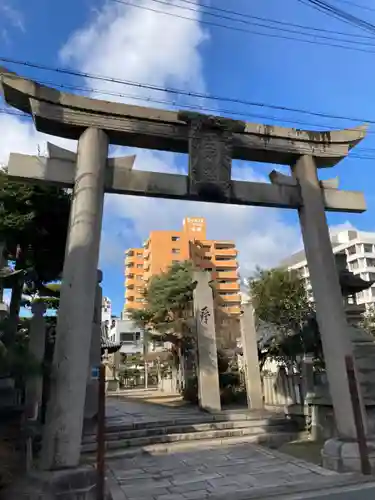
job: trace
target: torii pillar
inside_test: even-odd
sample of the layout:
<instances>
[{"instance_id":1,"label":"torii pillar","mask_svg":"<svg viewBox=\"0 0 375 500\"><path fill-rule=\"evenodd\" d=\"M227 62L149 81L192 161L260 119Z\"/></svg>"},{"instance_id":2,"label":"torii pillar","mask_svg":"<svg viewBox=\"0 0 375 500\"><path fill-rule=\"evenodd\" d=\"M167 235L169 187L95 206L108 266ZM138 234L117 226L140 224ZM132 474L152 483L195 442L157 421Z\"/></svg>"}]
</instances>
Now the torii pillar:
<instances>
[{"instance_id":1,"label":"torii pillar","mask_svg":"<svg viewBox=\"0 0 375 500\"><path fill-rule=\"evenodd\" d=\"M356 430L345 362L345 355L352 355L352 350L337 269L333 253L320 185L317 175L317 169L313 156L301 156L292 168L293 175L297 180L301 190L303 205L298 211L314 297L316 304L317 319L321 336L328 380L335 413L336 423L341 438L356 439Z\"/></svg>"},{"instance_id":2,"label":"torii pillar","mask_svg":"<svg viewBox=\"0 0 375 500\"><path fill-rule=\"evenodd\" d=\"M79 464L88 369L97 279L97 270L103 209L105 177L108 149L108 138L102 130L88 127L79 138L74 190L65 261L64 266L53 363L50 399L48 405L42 445L41 467L48 470L74 467Z\"/></svg>"}]
</instances>

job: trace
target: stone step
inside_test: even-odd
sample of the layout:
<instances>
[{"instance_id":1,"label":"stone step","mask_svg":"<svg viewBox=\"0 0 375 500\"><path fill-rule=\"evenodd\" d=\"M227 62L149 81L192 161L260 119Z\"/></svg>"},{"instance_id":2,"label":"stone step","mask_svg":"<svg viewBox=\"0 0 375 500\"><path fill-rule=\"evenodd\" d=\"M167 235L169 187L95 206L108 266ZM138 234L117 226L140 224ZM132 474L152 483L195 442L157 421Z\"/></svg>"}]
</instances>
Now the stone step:
<instances>
[{"instance_id":1,"label":"stone step","mask_svg":"<svg viewBox=\"0 0 375 500\"><path fill-rule=\"evenodd\" d=\"M263 436L272 433L285 433L286 429L285 425L275 425L270 428L268 427L252 425L252 426L240 428L203 431L153 435L142 437L131 437L127 439L119 439L106 441L106 449L122 449L134 447L140 447L158 444L177 442L208 440L229 438L233 437L237 437L241 438L247 436ZM93 442L84 442L81 449L83 453L89 453L96 450L97 444L94 440Z\"/></svg>"},{"instance_id":2,"label":"stone step","mask_svg":"<svg viewBox=\"0 0 375 500\"><path fill-rule=\"evenodd\" d=\"M155 427L138 429L124 430L120 429L112 430L108 429L105 435L106 441L113 441L164 435L171 434L182 434L194 432L205 432L217 430L242 429L252 427L271 429L275 426L284 426L288 428L294 427L292 422L285 419L277 419L271 420L261 419L255 420L245 420L201 423L193 424L193 423L181 425L166 425ZM85 435L82 442L85 444L95 442L97 438L95 434Z\"/></svg>"},{"instance_id":3,"label":"stone step","mask_svg":"<svg viewBox=\"0 0 375 500\"><path fill-rule=\"evenodd\" d=\"M150 419L146 421L130 422L121 422L121 419L111 418L107 419L106 431L110 433L118 431L123 431L141 429L163 427L169 427L177 425L191 425L215 422L226 422L249 421L266 420L270 423L291 420L286 418L284 414L277 415L263 412L255 412L249 413L232 411L230 412L212 414L206 413L185 416L181 414L169 419Z\"/></svg>"},{"instance_id":4,"label":"stone step","mask_svg":"<svg viewBox=\"0 0 375 500\"><path fill-rule=\"evenodd\" d=\"M292 432L265 432L260 434L246 435L206 439L160 443L141 446L136 446L128 448L110 449L106 450L106 459L131 458L145 454L160 455L169 454L192 449L210 449L223 446L228 446L245 443L266 445L270 447L278 447L284 443L299 439L304 436L304 433ZM92 451L81 454L81 463L92 463L96 461L96 454Z\"/></svg>"}]
</instances>

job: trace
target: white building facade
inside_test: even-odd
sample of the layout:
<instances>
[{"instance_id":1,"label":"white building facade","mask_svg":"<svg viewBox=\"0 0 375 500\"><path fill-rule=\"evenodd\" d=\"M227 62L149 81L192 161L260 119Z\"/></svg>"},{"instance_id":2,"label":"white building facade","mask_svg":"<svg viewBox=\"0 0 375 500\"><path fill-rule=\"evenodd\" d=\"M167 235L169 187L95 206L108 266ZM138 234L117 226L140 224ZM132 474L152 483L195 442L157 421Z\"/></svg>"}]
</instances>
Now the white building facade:
<instances>
[{"instance_id":1,"label":"white building facade","mask_svg":"<svg viewBox=\"0 0 375 500\"><path fill-rule=\"evenodd\" d=\"M363 279L369 281L375 281L375 232L364 232L353 229L347 229L334 234L331 238L333 253L337 253L344 252L346 256L348 269L354 274L358 275ZM299 271L301 277L305 282L306 289L310 299L313 300L312 290L309 275L309 271L306 259L305 252L301 251L294 254L281 262L281 266ZM356 295L357 303L364 304L368 307L375 305L375 285L372 285L370 288L361 292Z\"/></svg>"}]
</instances>

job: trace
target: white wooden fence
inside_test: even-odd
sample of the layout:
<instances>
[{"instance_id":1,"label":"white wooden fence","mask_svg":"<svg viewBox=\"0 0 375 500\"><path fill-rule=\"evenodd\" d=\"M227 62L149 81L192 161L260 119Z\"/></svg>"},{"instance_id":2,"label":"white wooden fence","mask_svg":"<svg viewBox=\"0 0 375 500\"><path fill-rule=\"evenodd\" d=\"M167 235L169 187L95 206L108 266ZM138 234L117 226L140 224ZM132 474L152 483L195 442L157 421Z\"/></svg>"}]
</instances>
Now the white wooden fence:
<instances>
[{"instance_id":1,"label":"white wooden fence","mask_svg":"<svg viewBox=\"0 0 375 500\"><path fill-rule=\"evenodd\" d=\"M300 374L287 373L283 370L281 370L276 373L262 373L263 394L265 406L277 407L284 408L284 407L299 406L302 410L304 402L303 386Z\"/></svg>"}]
</instances>

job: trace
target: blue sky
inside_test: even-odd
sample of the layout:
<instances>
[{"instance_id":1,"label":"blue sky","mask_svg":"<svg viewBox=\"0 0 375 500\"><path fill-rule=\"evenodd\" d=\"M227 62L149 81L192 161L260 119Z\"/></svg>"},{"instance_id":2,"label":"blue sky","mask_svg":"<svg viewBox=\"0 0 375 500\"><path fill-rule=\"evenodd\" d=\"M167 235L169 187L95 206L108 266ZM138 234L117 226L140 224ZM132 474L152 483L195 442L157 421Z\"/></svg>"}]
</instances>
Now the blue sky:
<instances>
[{"instance_id":1,"label":"blue sky","mask_svg":"<svg viewBox=\"0 0 375 500\"><path fill-rule=\"evenodd\" d=\"M138 9L112 1L89 0L56 2L48 0L0 0L0 57L32 61L51 66L63 66L108 76L248 100L351 117L375 120L375 78L374 53L366 53L215 28L200 22L232 23L203 14L201 8L194 12L178 9L177 5L196 9L194 5L174 0L167 6L148 0L128 0L147 9ZM123 305L123 252L127 247L140 245L151 229L179 228L184 216L206 216L208 223L208 236L212 238L235 239L239 247L242 273L246 275L257 265L272 265L301 244L296 212L240 207L231 207L113 196L106 196L100 265L104 272L104 293L112 299L115 313L119 314ZM295 0L265 0L261 2L213 0L204 4L282 21L356 34L371 36L317 12ZM341 188L365 191L369 211L362 215L330 214L328 218L332 226L352 224L362 230L375 231L373 220L375 207L374 184L374 161L348 157L338 167L321 172L322 179L339 175ZM291 126L286 120L307 121L306 125L295 125L301 128L317 128L356 126L358 122L324 118L234 104L190 99L190 104L246 113L248 121L275 123ZM47 138L34 132L30 123L8 115L0 114L0 162L6 163L9 151L36 153L37 144L42 145ZM162 100L172 99L167 93L153 93L24 67L8 65L12 70L29 77L44 81L73 85L97 90L95 97L110 98L105 92L117 92ZM183 156L137 150L136 168L164 171L184 171L188 160ZM238 162L234 167L236 177L244 179L265 178L273 166ZM335 5L375 23L375 11L356 9L339 0L329 0ZM375 147L375 136L371 132L356 151ZM192 17L193 22L149 11L149 8ZM264 31L249 24L238 23L240 28ZM364 6L373 6L372 0L356 0ZM54 140L65 147L76 147L66 141ZM257 118L256 114L266 115L267 119ZM140 102L122 98L134 104ZM375 151L368 153L375 158Z\"/></svg>"}]
</instances>

